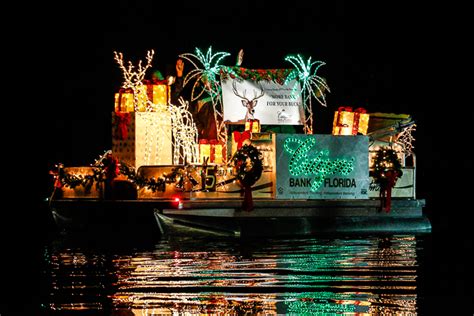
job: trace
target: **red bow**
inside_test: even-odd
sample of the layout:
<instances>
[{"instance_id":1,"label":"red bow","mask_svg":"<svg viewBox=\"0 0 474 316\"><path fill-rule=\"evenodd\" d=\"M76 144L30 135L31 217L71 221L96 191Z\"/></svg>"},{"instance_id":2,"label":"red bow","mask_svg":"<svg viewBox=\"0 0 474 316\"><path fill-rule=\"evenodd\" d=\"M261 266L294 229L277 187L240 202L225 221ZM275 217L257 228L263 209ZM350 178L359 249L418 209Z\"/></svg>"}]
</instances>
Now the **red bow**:
<instances>
[{"instance_id":1,"label":"red bow","mask_svg":"<svg viewBox=\"0 0 474 316\"><path fill-rule=\"evenodd\" d=\"M243 141L250 139L250 130L249 132L248 130L241 133L238 131L234 131L233 134L234 138L237 143L237 149L240 149L242 146Z\"/></svg>"},{"instance_id":2,"label":"red bow","mask_svg":"<svg viewBox=\"0 0 474 316\"><path fill-rule=\"evenodd\" d=\"M338 112L344 111L351 112L353 111L353 108L348 106L341 106L338 108Z\"/></svg>"}]
</instances>

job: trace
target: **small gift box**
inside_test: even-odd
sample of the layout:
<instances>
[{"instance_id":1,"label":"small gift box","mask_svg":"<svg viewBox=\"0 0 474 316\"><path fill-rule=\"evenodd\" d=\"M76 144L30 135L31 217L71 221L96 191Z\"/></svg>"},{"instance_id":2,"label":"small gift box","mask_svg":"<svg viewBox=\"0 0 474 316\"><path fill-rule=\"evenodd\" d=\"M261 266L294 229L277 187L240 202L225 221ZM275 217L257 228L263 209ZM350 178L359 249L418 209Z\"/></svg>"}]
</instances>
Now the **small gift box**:
<instances>
[{"instance_id":1,"label":"small gift box","mask_svg":"<svg viewBox=\"0 0 474 316\"><path fill-rule=\"evenodd\" d=\"M259 133L260 131L260 121L257 119L250 119L245 122L245 131L249 131L252 133Z\"/></svg>"},{"instance_id":2,"label":"small gift box","mask_svg":"<svg viewBox=\"0 0 474 316\"><path fill-rule=\"evenodd\" d=\"M121 88L118 93L115 93L115 112L142 112L146 111L147 102L148 98L147 93L147 87L144 85L137 87L137 102L135 108L135 100L134 93L133 89L129 88L125 89Z\"/></svg>"},{"instance_id":3,"label":"small gift box","mask_svg":"<svg viewBox=\"0 0 474 316\"><path fill-rule=\"evenodd\" d=\"M151 81L144 80L144 84L146 88L147 99L154 104L152 111L156 111L158 107L167 105L169 100L169 91L170 87L167 84L166 80L150 82Z\"/></svg>"},{"instance_id":4,"label":"small gift box","mask_svg":"<svg viewBox=\"0 0 474 316\"><path fill-rule=\"evenodd\" d=\"M115 112L134 112L134 97L133 90L131 89L122 89L124 88L120 89L118 93L115 93Z\"/></svg>"},{"instance_id":5,"label":"small gift box","mask_svg":"<svg viewBox=\"0 0 474 316\"><path fill-rule=\"evenodd\" d=\"M207 163L212 163L221 164L223 161L223 157L222 153L223 147L218 141L214 139L210 140L204 139L199 140L199 163L204 164L207 158Z\"/></svg>"},{"instance_id":6,"label":"small gift box","mask_svg":"<svg viewBox=\"0 0 474 316\"><path fill-rule=\"evenodd\" d=\"M361 134L366 135L368 127L369 119L369 115L364 108L358 108L353 111L351 107L339 107L338 111L335 113L334 117L332 135L354 135Z\"/></svg>"}]
</instances>

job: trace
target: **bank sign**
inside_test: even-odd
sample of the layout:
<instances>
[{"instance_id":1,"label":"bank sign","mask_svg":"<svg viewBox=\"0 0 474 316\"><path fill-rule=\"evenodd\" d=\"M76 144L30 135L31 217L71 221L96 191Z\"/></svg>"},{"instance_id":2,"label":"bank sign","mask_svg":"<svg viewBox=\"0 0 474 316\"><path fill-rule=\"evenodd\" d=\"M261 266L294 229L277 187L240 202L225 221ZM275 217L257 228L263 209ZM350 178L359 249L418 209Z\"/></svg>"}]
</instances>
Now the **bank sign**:
<instances>
[{"instance_id":1,"label":"bank sign","mask_svg":"<svg viewBox=\"0 0 474 316\"><path fill-rule=\"evenodd\" d=\"M345 136L321 134L310 135L294 134L276 134L276 199L368 199L369 184L368 149L368 137L363 135L351 135Z\"/></svg>"}]
</instances>

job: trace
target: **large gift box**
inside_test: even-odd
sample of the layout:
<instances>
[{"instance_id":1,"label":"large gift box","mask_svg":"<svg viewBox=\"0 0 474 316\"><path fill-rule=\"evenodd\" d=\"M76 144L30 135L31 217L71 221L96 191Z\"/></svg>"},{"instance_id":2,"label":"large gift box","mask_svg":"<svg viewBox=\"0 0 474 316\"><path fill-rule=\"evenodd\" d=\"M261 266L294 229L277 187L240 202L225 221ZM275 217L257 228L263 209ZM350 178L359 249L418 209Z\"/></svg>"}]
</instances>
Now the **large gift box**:
<instances>
[{"instance_id":1,"label":"large gift box","mask_svg":"<svg viewBox=\"0 0 474 316\"><path fill-rule=\"evenodd\" d=\"M112 150L115 157L131 166L137 168L143 165L168 165L172 164L172 138L171 117L169 112L165 111L157 112L112 112Z\"/></svg>"},{"instance_id":2,"label":"large gift box","mask_svg":"<svg viewBox=\"0 0 474 316\"><path fill-rule=\"evenodd\" d=\"M335 112L334 117L332 135L354 135L361 134L366 135L367 133L369 121L369 115L364 108L358 108L353 111L351 107L339 107L338 111Z\"/></svg>"}]
</instances>

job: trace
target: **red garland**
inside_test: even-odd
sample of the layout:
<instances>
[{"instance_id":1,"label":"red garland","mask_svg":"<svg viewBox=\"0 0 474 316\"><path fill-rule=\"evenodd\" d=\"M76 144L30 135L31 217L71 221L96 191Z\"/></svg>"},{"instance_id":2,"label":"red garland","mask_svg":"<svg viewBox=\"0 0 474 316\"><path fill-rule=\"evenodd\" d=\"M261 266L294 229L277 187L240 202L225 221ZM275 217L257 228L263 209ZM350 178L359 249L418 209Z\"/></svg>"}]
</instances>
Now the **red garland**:
<instances>
[{"instance_id":1,"label":"red garland","mask_svg":"<svg viewBox=\"0 0 474 316\"><path fill-rule=\"evenodd\" d=\"M115 112L116 124L116 134L119 139L125 140L128 136L128 126L130 123L131 118L130 113L127 112L123 113L119 112Z\"/></svg>"},{"instance_id":2,"label":"red garland","mask_svg":"<svg viewBox=\"0 0 474 316\"><path fill-rule=\"evenodd\" d=\"M237 143L237 150L241 148L244 140L250 139L250 131L247 130L241 133L238 131L233 131L234 139Z\"/></svg>"}]
</instances>

